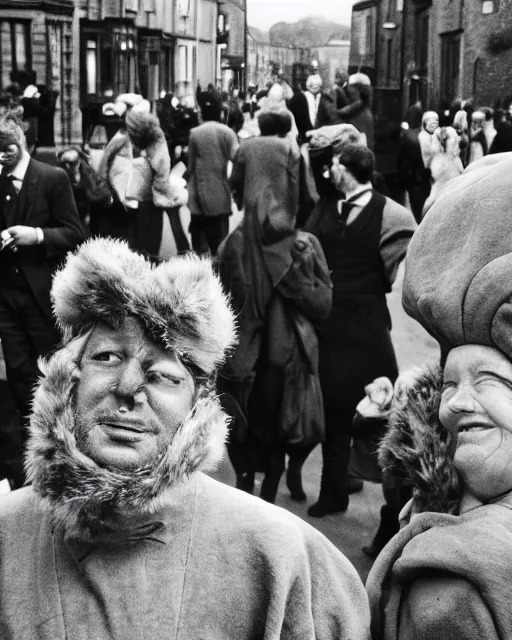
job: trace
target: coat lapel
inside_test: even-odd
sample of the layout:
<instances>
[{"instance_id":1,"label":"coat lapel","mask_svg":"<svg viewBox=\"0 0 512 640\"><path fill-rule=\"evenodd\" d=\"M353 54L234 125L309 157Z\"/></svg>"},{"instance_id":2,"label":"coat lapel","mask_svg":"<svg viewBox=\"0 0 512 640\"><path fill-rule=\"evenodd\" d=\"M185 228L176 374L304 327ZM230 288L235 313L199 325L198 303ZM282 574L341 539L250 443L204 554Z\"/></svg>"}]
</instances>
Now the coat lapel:
<instances>
[{"instance_id":1,"label":"coat lapel","mask_svg":"<svg viewBox=\"0 0 512 640\"><path fill-rule=\"evenodd\" d=\"M37 187L39 178L33 160L30 160L22 185L18 198L18 205L17 216L21 224L26 224L29 218L37 196Z\"/></svg>"}]
</instances>

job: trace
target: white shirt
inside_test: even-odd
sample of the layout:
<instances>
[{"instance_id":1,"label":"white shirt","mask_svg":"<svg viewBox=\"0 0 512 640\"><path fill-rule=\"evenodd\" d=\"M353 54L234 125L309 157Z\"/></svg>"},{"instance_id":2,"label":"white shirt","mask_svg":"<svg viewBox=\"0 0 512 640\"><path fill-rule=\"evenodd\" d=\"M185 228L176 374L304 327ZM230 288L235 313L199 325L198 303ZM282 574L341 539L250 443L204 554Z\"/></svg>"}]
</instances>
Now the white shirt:
<instances>
[{"instance_id":1,"label":"white shirt","mask_svg":"<svg viewBox=\"0 0 512 640\"><path fill-rule=\"evenodd\" d=\"M345 201L351 199L351 203L353 206L347 219L347 225L354 221L371 199L373 194L372 185L371 182L360 184L354 189L345 194ZM342 204L344 200L338 200L338 213L341 214ZM361 193L360 197L356 196Z\"/></svg>"},{"instance_id":2,"label":"white shirt","mask_svg":"<svg viewBox=\"0 0 512 640\"><path fill-rule=\"evenodd\" d=\"M6 176L13 176L13 184L18 194L21 189L23 180L24 180L28 167L31 157L27 151L23 149L20 159L15 167Z\"/></svg>"},{"instance_id":3,"label":"white shirt","mask_svg":"<svg viewBox=\"0 0 512 640\"><path fill-rule=\"evenodd\" d=\"M310 92L306 90L305 94L308 104L309 115L312 127L314 128L316 124L316 120L320 101L321 97L321 93L314 95Z\"/></svg>"}]
</instances>

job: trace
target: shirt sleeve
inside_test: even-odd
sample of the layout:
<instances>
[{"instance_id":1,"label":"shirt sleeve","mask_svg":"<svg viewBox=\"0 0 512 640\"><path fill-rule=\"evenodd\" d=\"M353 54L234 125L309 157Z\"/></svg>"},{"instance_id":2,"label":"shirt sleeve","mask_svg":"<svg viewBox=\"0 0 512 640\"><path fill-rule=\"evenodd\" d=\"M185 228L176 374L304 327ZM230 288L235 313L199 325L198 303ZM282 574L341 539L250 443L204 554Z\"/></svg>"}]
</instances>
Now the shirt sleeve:
<instances>
[{"instance_id":1,"label":"shirt sleeve","mask_svg":"<svg viewBox=\"0 0 512 640\"><path fill-rule=\"evenodd\" d=\"M404 258L406 254L408 245L417 227L413 214L409 210L390 199L386 197L386 204L384 208L381 228L380 245L380 253L390 285L394 283L400 263Z\"/></svg>"}]
</instances>

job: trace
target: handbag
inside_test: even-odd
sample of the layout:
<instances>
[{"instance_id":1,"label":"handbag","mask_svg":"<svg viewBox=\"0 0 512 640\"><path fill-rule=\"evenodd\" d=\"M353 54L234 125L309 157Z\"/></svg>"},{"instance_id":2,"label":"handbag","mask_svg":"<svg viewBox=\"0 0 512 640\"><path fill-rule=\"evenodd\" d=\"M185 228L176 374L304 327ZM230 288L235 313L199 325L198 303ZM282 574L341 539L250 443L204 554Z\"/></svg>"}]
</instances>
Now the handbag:
<instances>
[{"instance_id":1,"label":"handbag","mask_svg":"<svg viewBox=\"0 0 512 640\"><path fill-rule=\"evenodd\" d=\"M133 159L128 177L125 196L127 200L133 200L139 202L150 202L152 199L152 184L153 178L152 169L148 159L143 155Z\"/></svg>"}]
</instances>

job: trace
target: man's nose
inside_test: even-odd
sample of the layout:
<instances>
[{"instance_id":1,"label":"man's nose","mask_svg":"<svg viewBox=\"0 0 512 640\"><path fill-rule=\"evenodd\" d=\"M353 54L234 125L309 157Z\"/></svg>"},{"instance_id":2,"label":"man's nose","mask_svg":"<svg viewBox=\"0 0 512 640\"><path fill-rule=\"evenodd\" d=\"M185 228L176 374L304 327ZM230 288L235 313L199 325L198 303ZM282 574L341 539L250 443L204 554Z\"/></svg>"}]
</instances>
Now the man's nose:
<instances>
[{"instance_id":1,"label":"man's nose","mask_svg":"<svg viewBox=\"0 0 512 640\"><path fill-rule=\"evenodd\" d=\"M129 359L124 365L119 373L119 376L115 388L116 395L132 403L142 399L143 390L145 382L145 376L139 362L135 359Z\"/></svg>"}]
</instances>

